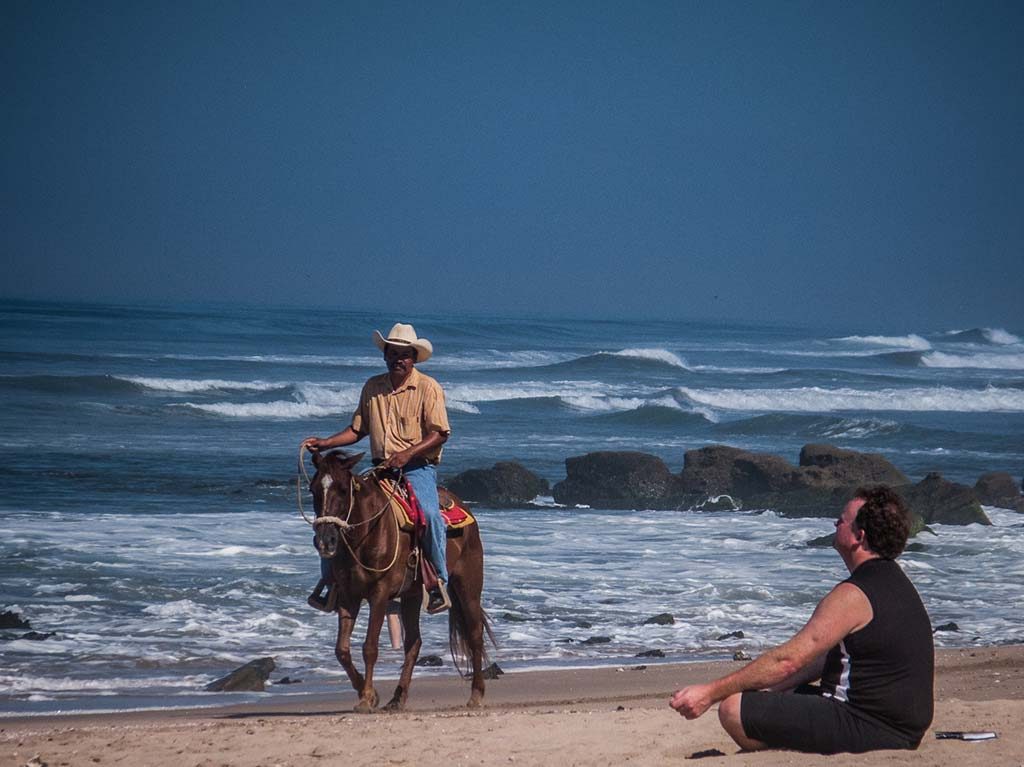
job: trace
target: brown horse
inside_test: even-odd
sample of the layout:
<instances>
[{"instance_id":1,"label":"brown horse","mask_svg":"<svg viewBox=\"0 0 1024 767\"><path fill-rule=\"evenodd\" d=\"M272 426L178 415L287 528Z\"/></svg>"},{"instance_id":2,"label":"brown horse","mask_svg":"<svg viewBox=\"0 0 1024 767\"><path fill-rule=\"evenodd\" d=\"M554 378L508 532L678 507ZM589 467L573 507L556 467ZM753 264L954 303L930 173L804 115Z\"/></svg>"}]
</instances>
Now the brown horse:
<instances>
[{"instance_id":1,"label":"brown horse","mask_svg":"<svg viewBox=\"0 0 1024 767\"><path fill-rule=\"evenodd\" d=\"M373 683L373 669L378 657L379 636L389 600L400 597L404 639L404 660L398 685L385 710L395 711L404 709L413 671L422 644L419 622L423 588L419 568L412 565L412 534L401 531L390 509L389 497L373 476L352 474L363 454L351 456L338 452L312 455L316 471L310 483L317 519L314 523L316 546L322 558L330 559L335 582L339 622L335 653L360 697L354 711L368 713L375 710L380 700ZM494 641L481 601L483 578L483 549L477 524L460 529L461 535L447 539L448 590L452 603L449 614L449 646L457 670L464 675L458 659L469 659L472 671L470 707L482 706L485 685L481 671L485 659L484 632ZM353 662L350 645L355 622L364 599L369 605L369 622L363 648L365 675L360 673ZM442 506L450 499L462 503L444 488L439 488Z\"/></svg>"}]
</instances>

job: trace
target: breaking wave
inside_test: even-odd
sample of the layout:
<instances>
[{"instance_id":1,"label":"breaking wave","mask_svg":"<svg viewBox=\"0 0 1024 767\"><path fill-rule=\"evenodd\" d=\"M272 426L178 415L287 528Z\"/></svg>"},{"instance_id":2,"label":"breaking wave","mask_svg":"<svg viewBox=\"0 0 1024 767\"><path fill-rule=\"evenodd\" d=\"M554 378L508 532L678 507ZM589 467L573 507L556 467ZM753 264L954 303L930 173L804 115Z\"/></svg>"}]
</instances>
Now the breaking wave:
<instances>
[{"instance_id":1,"label":"breaking wave","mask_svg":"<svg viewBox=\"0 0 1024 767\"><path fill-rule=\"evenodd\" d=\"M210 391L249 391L262 392L280 390L290 388L289 384L267 382L261 381L234 381L219 379L183 379L140 377L134 376L117 377L116 378L147 389L179 393L196 393Z\"/></svg>"},{"instance_id":2,"label":"breaking wave","mask_svg":"<svg viewBox=\"0 0 1024 767\"><path fill-rule=\"evenodd\" d=\"M678 391L685 401L726 411L795 412L819 413L848 411L985 412L1024 412L1024 392L1014 389L988 387L978 390L959 389L948 387L866 390L844 388L829 389L818 387L806 387L787 389L697 389L679 387Z\"/></svg>"},{"instance_id":3,"label":"breaking wave","mask_svg":"<svg viewBox=\"0 0 1024 767\"><path fill-rule=\"evenodd\" d=\"M629 348L616 352L609 353L610 356L654 361L685 370L689 369L685 360L674 353L664 349L656 348Z\"/></svg>"},{"instance_id":4,"label":"breaking wave","mask_svg":"<svg viewBox=\"0 0 1024 767\"><path fill-rule=\"evenodd\" d=\"M923 355L920 361L923 366L935 368L968 368L987 369L1024 370L1024 353L1016 354L987 353L971 354L954 354L934 351Z\"/></svg>"},{"instance_id":5,"label":"breaking wave","mask_svg":"<svg viewBox=\"0 0 1024 767\"><path fill-rule=\"evenodd\" d=\"M902 349L921 351L932 348L931 343L921 336L914 334L910 334L903 336L848 336L836 339L837 341L850 343L865 344L874 346L895 347Z\"/></svg>"},{"instance_id":6,"label":"breaking wave","mask_svg":"<svg viewBox=\"0 0 1024 767\"><path fill-rule=\"evenodd\" d=\"M1023 343L1021 338L1001 328L975 328L966 330L951 331L943 336L943 340L970 343L1001 345L1011 345Z\"/></svg>"},{"instance_id":7,"label":"breaking wave","mask_svg":"<svg viewBox=\"0 0 1024 767\"><path fill-rule=\"evenodd\" d=\"M687 371L691 370L685 360L673 352L659 348L628 348L612 352L602 351L542 366L540 369L552 371L599 372L610 369L627 373L632 371L641 372L659 368L668 368Z\"/></svg>"}]
</instances>

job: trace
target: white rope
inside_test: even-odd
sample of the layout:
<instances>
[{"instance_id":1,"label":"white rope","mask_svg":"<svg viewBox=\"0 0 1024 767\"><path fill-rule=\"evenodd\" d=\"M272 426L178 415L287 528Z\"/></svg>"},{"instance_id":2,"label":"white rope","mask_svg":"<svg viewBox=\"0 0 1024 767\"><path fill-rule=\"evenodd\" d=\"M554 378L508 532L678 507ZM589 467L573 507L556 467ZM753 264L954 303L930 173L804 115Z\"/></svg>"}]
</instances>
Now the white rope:
<instances>
[{"instance_id":1,"label":"white rope","mask_svg":"<svg viewBox=\"0 0 1024 767\"><path fill-rule=\"evenodd\" d=\"M394 483L394 490L390 489L384 490L387 497L381 509L369 519L356 523L349 523L354 507L357 483L355 477L350 474L349 506L345 520L335 516L320 516L311 521L303 509L301 480L304 475L308 487L312 482L305 467L304 456L305 443L301 443L299 449L298 461L300 470L296 479L298 508L304 521L315 529L317 525L332 524L338 527L343 541L356 564L367 571L380 573L389 571L397 560L401 542L400 528L396 515L392 513L395 530L395 549L391 562L384 568L376 568L368 566L359 559L345 534L349 530L372 523L389 509L393 498L397 494L398 482ZM378 470L375 466L360 476L364 479ZM378 486L383 485L378 478Z\"/></svg>"}]
</instances>

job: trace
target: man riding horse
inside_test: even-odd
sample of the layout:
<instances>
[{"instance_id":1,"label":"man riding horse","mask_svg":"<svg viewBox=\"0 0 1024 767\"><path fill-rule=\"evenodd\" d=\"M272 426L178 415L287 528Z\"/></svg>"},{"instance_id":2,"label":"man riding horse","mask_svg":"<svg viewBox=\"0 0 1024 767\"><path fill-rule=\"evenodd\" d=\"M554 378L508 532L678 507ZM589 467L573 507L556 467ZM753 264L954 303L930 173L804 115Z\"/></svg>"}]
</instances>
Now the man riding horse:
<instances>
[{"instance_id":1,"label":"man riding horse","mask_svg":"<svg viewBox=\"0 0 1024 767\"><path fill-rule=\"evenodd\" d=\"M328 438L308 437L302 444L312 453L353 444L369 434L372 459L375 466L401 471L412 490L427 520L427 538L425 548L437 572L437 586L429 592L428 612L435 613L448 609L451 604L447 590L446 541L445 522L441 515L437 487L437 469L443 446L450 434L443 389L434 379L415 369L415 365L426 361L432 354L432 345L427 339L418 337L412 325L396 323L386 337L374 330L374 343L382 350L388 372L370 378L364 386L350 426ZM329 612L329 600L322 590L332 582L330 561L322 559L320 580L308 599L311 606Z\"/></svg>"}]
</instances>

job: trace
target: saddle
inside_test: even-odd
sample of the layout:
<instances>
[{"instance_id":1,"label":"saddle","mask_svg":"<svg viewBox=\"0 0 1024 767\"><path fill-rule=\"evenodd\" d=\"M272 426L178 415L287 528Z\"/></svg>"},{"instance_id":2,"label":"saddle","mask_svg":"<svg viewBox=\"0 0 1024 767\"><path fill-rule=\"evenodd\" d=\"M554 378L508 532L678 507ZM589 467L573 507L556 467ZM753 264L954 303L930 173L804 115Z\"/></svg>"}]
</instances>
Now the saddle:
<instances>
[{"instance_id":1,"label":"saddle","mask_svg":"<svg viewBox=\"0 0 1024 767\"><path fill-rule=\"evenodd\" d=\"M411 532L415 529L423 531L426 527L426 521L412 490L404 481L398 482L386 476L378 476L378 482L390 499L392 512L401 530ZM468 509L456 504L454 500L443 488L439 488L440 510L446 524L446 537L458 537L463 529L477 522Z\"/></svg>"},{"instance_id":2,"label":"saddle","mask_svg":"<svg viewBox=\"0 0 1024 767\"><path fill-rule=\"evenodd\" d=\"M433 613L427 605L429 600L428 592L436 586L438 582L436 570L428 555L424 545L427 527L426 519L411 486L403 480L399 482L385 475L376 475L381 488L389 497L391 510L400 529L412 535L414 551L408 564L407 576L401 591L405 590L412 574L418 572L423 583L425 609ZM446 525L446 538L462 536L464 528L477 522L467 509L457 505L449 493L444 488L439 488L440 511Z\"/></svg>"}]
</instances>

